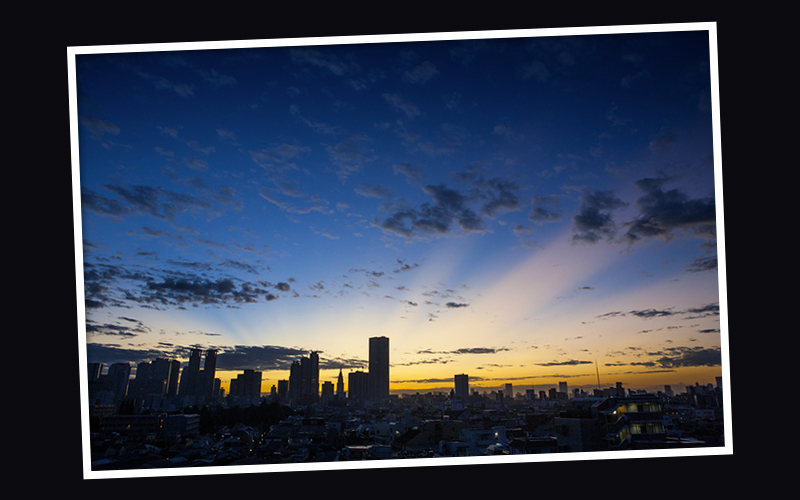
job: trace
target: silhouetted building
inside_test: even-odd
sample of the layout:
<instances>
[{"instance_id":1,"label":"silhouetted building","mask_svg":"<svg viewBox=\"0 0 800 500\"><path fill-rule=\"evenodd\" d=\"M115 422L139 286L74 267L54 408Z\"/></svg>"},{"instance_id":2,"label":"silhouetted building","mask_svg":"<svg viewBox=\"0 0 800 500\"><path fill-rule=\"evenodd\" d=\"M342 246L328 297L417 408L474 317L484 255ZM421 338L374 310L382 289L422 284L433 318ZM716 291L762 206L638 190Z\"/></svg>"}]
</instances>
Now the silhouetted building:
<instances>
[{"instance_id":1,"label":"silhouetted building","mask_svg":"<svg viewBox=\"0 0 800 500\"><path fill-rule=\"evenodd\" d=\"M313 351L306 357L302 357L298 360L292 362L288 384L288 397L290 404L299 404L303 405L316 403L319 398L319 357L317 352Z\"/></svg>"},{"instance_id":2,"label":"silhouetted building","mask_svg":"<svg viewBox=\"0 0 800 500\"><path fill-rule=\"evenodd\" d=\"M277 395L281 401L286 401L288 397L289 391L289 380L279 380L277 387Z\"/></svg>"},{"instance_id":3,"label":"silhouetted building","mask_svg":"<svg viewBox=\"0 0 800 500\"><path fill-rule=\"evenodd\" d=\"M326 381L322 384L321 397L321 401L323 404L327 404L333 401L334 395L334 385L331 381Z\"/></svg>"},{"instance_id":4,"label":"silhouetted building","mask_svg":"<svg viewBox=\"0 0 800 500\"><path fill-rule=\"evenodd\" d=\"M88 377L88 382L98 382L102 374L103 368L103 363L88 363L87 373Z\"/></svg>"},{"instance_id":5,"label":"silhouetted building","mask_svg":"<svg viewBox=\"0 0 800 500\"><path fill-rule=\"evenodd\" d=\"M117 402L121 401L126 397L130 376L131 368L130 363L124 362L126 363L114 363L110 365L106 376L105 383L106 388L113 393L114 401Z\"/></svg>"},{"instance_id":6,"label":"silhouetted building","mask_svg":"<svg viewBox=\"0 0 800 500\"><path fill-rule=\"evenodd\" d=\"M466 374L454 375L454 396L455 398L464 400L468 398L469 394L469 376Z\"/></svg>"},{"instance_id":7,"label":"silhouetted building","mask_svg":"<svg viewBox=\"0 0 800 500\"><path fill-rule=\"evenodd\" d=\"M336 390L336 394L339 399L344 399L345 395L344 381L342 371L340 367L340 371L338 376Z\"/></svg>"},{"instance_id":8,"label":"silhouetted building","mask_svg":"<svg viewBox=\"0 0 800 500\"><path fill-rule=\"evenodd\" d=\"M354 372L350 372L348 376L348 399L353 400L360 400L362 401L367 399L368 391L368 373L361 371L356 371Z\"/></svg>"},{"instance_id":9,"label":"silhouetted building","mask_svg":"<svg viewBox=\"0 0 800 500\"><path fill-rule=\"evenodd\" d=\"M183 370L180 377L179 394L182 396L195 396L198 391L199 378L202 354L201 349L195 349L197 348L191 350L188 364Z\"/></svg>"},{"instance_id":10,"label":"silhouetted building","mask_svg":"<svg viewBox=\"0 0 800 500\"><path fill-rule=\"evenodd\" d=\"M198 392L198 396L210 399L216 397L215 384L217 349L210 349L206 351L202 374L203 374Z\"/></svg>"},{"instance_id":11,"label":"silhouetted building","mask_svg":"<svg viewBox=\"0 0 800 500\"><path fill-rule=\"evenodd\" d=\"M230 384L229 395L235 398L240 398L255 403L260 399L261 394L262 372L251 369L245 369L243 373L236 376L236 378L231 380Z\"/></svg>"},{"instance_id":12,"label":"silhouetted building","mask_svg":"<svg viewBox=\"0 0 800 500\"><path fill-rule=\"evenodd\" d=\"M369 340L369 357L368 398L372 400L383 400L388 399L389 395L389 337L371 337Z\"/></svg>"}]
</instances>

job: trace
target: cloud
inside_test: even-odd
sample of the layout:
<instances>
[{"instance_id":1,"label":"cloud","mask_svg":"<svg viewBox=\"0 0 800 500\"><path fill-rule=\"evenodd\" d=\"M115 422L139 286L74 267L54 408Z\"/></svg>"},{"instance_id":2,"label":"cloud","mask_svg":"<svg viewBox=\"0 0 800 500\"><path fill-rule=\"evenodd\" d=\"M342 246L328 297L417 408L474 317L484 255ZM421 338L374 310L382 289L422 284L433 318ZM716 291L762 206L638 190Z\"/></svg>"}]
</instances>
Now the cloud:
<instances>
[{"instance_id":1,"label":"cloud","mask_svg":"<svg viewBox=\"0 0 800 500\"><path fill-rule=\"evenodd\" d=\"M362 184L355 188L355 192L360 195L371 198L391 198L392 194L388 188L381 186L373 186Z\"/></svg>"},{"instance_id":2,"label":"cloud","mask_svg":"<svg viewBox=\"0 0 800 500\"><path fill-rule=\"evenodd\" d=\"M233 86L237 84L236 78L232 76L219 74L216 70L212 69L207 70L199 70L200 75L204 78L204 80L210 83L216 87L229 86Z\"/></svg>"},{"instance_id":3,"label":"cloud","mask_svg":"<svg viewBox=\"0 0 800 500\"><path fill-rule=\"evenodd\" d=\"M625 224L628 229L623 238L627 243L634 243L645 238L660 238L666 241L670 241L677 231L688 231L691 235L709 239L716 238L716 207L714 198L691 199L684 193L677 189L666 190L661 189L667 178L645 178L636 181L635 185L646 194L636 200L636 205L641 213L632 221Z\"/></svg>"},{"instance_id":4,"label":"cloud","mask_svg":"<svg viewBox=\"0 0 800 500\"><path fill-rule=\"evenodd\" d=\"M429 61L425 61L414 68L405 72L402 76L403 80L414 84L423 85L436 76L439 72L435 65Z\"/></svg>"},{"instance_id":5,"label":"cloud","mask_svg":"<svg viewBox=\"0 0 800 500\"><path fill-rule=\"evenodd\" d=\"M283 172L296 169L297 167L291 160L295 159L302 153L307 152L310 148L292 144L282 143L274 146L256 151L249 151L249 155L253 161L266 170L270 172Z\"/></svg>"},{"instance_id":6,"label":"cloud","mask_svg":"<svg viewBox=\"0 0 800 500\"><path fill-rule=\"evenodd\" d=\"M401 96L397 94L384 93L383 96L386 101L397 111L403 112L407 118L413 118L421 114L419 107L415 104L406 100Z\"/></svg>"},{"instance_id":7,"label":"cloud","mask_svg":"<svg viewBox=\"0 0 800 500\"><path fill-rule=\"evenodd\" d=\"M381 222L376 222L377 226L384 230L406 238L420 237L427 235L443 236L448 235L456 223L464 232L486 232L485 222L467 205L472 199L440 183L439 185L427 185L422 188L423 192L432 198L432 203L423 203L418 208L402 207L396 208L393 214Z\"/></svg>"},{"instance_id":8,"label":"cloud","mask_svg":"<svg viewBox=\"0 0 800 500\"><path fill-rule=\"evenodd\" d=\"M674 315L675 313L670 311L664 310L646 309L648 310L633 310L628 313L641 318L648 318L670 316Z\"/></svg>"},{"instance_id":9,"label":"cloud","mask_svg":"<svg viewBox=\"0 0 800 500\"><path fill-rule=\"evenodd\" d=\"M172 82L165 78L150 74L142 71L136 70L137 75L153 83L156 89L163 89L170 90L176 93L181 97L186 98L194 96L194 85L188 84L177 84Z\"/></svg>"},{"instance_id":10,"label":"cloud","mask_svg":"<svg viewBox=\"0 0 800 500\"><path fill-rule=\"evenodd\" d=\"M694 260L692 264L687 268L687 271L692 272L702 272L712 270L716 270L718 267L718 258L715 254L714 256L702 257Z\"/></svg>"},{"instance_id":11,"label":"cloud","mask_svg":"<svg viewBox=\"0 0 800 500\"><path fill-rule=\"evenodd\" d=\"M313 66L325 69L337 76L343 76L356 70L357 66L352 63L347 63L342 61L332 54L328 54L316 49L300 48L294 48L289 51L293 62L301 64L309 64Z\"/></svg>"},{"instance_id":12,"label":"cloud","mask_svg":"<svg viewBox=\"0 0 800 500\"><path fill-rule=\"evenodd\" d=\"M550 76L550 72L545 65L545 64L540 61L536 60L523 66L523 79L529 79L534 78L541 82L545 82Z\"/></svg>"},{"instance_id":13,"label":"cloud","mask_svg":"<svg viewBox=\"0 0 800 500\"><path fill-rule=\"evenodd\" d=\"M665 368L673 368L703 366L717 366L721 365L721 352L719 348L687 347L680 347L667 349L667 354L658 358L657 361L659 365Z\"/></svg>"},{"instance_id":14,"label":"cloud","mask_svg":"<svg viewBox=\"0 0 800 500\"><path fill-rule=\"evenodd\" d=\"M489 218L495 218L497 214L521 210L521 203L516 193L520 188L516 182L495 177L487 180L478 179L474 182L471 192L476 199L484 200L484 202L481 208L481 214Z\"/></svg>"},{"instance_id":15,"label":"cloud","mask_svg":"<svg viewBox=\"0 0 800 500\"><path fill-rule=\"evenodd\" d=\"M218 211L211 204L192 195L167 190L160 187L146 186L133 186L128 188L117 185L104 185L103 187L110 192L115 194L121 199L117 200L103 197L88 189L84 188L81 195L82 207L95 213L120 218L130 215L147 215L163 220L173 220L176 216L188 212L204 211L211 215L217 215Z\"/></svg>"},{"instance_id":16,"label":"cloud","mask_svg":"<svg viewBox=\"0 0 800 500\"><path fill-rule=\"evenodd\" d=\"M429 349L417 351L417 354L448 354L452 355L473 354L492 354L504 351L509 351L509 348L499 348L477 347L473 347L469 348L461 348L448 351L434 351Z\"/></svg>"},{"instance_id":17,"label":"cloud","mask_svg":"<svg viewBox=\"0 0 800 500\"><path fill-rule=\"evenodd\" d=\"M418 166L412 164L406 163L402 163L393 166L393 170L395 174L399 173L405 175L409 181L416 181L420 180L424 177L424 173L420 170Z\"/></svg>"},{"instance_id":18,"label":"cloud","mask_svg":"<svg viewBox=\"0 0 800 500\"><path fill-rule=\"evenodd\" d=\"M115 124L84 115L80 115L79 118L80 123L86 127L90 131L91 137L97 140L102 140L106 134L117 135L120 133L120 129Z\"/></svg>"},{"instance_id":19,"label":"cloud","mask_svg":"<svg viewBox=\"0 0 800 500\"><path fill-rule=\"evenodd\" d=\"M573 241L594 243L604 238L608 240L612 239L617 229L612 217L611 211L628 205L615 196L612 191L586 191L580 198L581 202L579 213L573 216Z\"/></svg>"},{"instance_id":20,"label":"cloud","mask_svg":"<svg viewBox=\"0 0 800 500\"><path fill-rule=\"evenodd\" d=\"M419 263L407 264L404 259L398 259L396 260L400 267L392 271L395 273L408 272L419 267Z\"/></svg>"},{"instance_id":21,"label":"cloud","mask_svg":"<svg viewBox=\"0 0 800 500\"><path fill-rule=\"evenodd\" d=\"M537 363L538 366L572 366L586 364L595 364L591 361L583 361L571 359L571 360L561 362L557 362Z\"/></svg>"},{"instance_id":22,"label":"cloud","mask_svg":"<svg viewBox=\"0 0 800 500\"><path fill-rule=\"evenodd\" d=\"M467 307L470 305L465 303L447 302L446 305L449 308L460 308Z\"/></svg>"},{"instance_id":23,"label":"cloud","mask_svg":"<svg viewBox=\"0 0 800 500\"><path fill-rule=\"evenodd\" d=\"M345 140L334 145L326 146L326 149L333 163L339 167L337 173L341 181L345 181L349 176L361 171L363 164L374 160L372 152L365 144L371 142L370 138L362 134L352 134Z\"/></svg>"}]
</instances>

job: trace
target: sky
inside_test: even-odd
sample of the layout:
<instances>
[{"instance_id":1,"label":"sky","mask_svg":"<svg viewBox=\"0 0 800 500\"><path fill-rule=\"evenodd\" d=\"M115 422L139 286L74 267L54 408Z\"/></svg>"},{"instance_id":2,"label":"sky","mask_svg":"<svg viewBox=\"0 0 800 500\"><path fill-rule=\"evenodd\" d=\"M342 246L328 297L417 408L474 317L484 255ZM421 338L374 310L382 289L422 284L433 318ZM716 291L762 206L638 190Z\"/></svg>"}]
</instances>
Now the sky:
<instances>
[{"instance_id":1,"label":"sky","mask_svg":"<svg viewBox=\"0 0 800 500\"><path fill-rule=\"evenodd\" d=\"M199 51L133 45L126 51L96 49L75 55L73 132L78 268L80 338L88 362L137 362L163 357L187 361L190 348L218 348L217 371L223 387L245 369L262 370L264 392L288 376L290 363L314 350L320 354L321 383L367 367L369 337L390 337L390 389L409 393L452 389L454 374L469 374L471 389L548 388L562 381L573 387L655 388L714 383L725 365L724 292L718 260L723 262L718 157L715 166L713 72L708 30L550 36L470 37L455 40L358 42L234 48L214 43Z\"/></svg>"}]
</instances>

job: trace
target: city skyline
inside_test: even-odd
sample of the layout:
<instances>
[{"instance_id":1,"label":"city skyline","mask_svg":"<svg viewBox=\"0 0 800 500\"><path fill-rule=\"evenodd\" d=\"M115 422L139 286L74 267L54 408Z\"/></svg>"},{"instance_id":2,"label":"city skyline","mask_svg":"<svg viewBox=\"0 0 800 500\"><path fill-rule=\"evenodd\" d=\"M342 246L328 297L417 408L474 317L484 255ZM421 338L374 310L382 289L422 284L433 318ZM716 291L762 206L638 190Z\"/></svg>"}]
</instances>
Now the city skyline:
<instances>
[{"instance_id":1,"label":"city skyline","mask_svg":"<svg viewBox=\"0 0 800 500\"><path fill-rule=\"evenodd\" d=\"M709 32L700 26L690 31L536 37L534 31L523 36L434 41L198 50L99 51L76 56L73 124L80 155L74 170L78 197L79 310L84 304L86 361L107 363L171 358L186 364L193 348L217 350L216 371L225 388L246 368L263 372L262 393L288 376L293 360L319 352L320 384L368 367L367 337L390 337L390 391L414 392L452 386L455 374L468 374L470 387L580 386L613 385L647 388L711 383L723 373L725 345L721 226L720 161L714 153L715 54L709 51Z\"/></svg>"}]
</instances>

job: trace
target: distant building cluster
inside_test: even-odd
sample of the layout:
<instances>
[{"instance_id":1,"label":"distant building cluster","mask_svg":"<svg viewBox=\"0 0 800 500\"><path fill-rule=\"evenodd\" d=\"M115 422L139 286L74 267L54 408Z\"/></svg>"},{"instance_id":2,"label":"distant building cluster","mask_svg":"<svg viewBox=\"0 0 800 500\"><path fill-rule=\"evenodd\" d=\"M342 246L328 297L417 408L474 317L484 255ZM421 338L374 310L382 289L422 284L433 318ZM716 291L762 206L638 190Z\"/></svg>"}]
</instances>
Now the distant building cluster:
<instances>
[{"instance_id":1,"label":"distant building cluster","mask_svg":"<svg viewBox=\"0 0 800 500\"><path fill-rule=\"evenodd\" d=\"M103 374L101 365L89 364L92 469L100 470L132 468L370 460L401 458L527 454L644 449L668 449L724 445L721 377L715 384L688 386L684 393L676 394L669 385L656 393L624 388L622 383L588 392L561 383L549 389L514 394L511 383L485 393L470 388L468 374L455 374L451 391L389 395L389 338L375 337L369 339L369 370L349 372L347 392L341 368L336 381L319 382L319 354L313 351L292 363L288 379L278 381L267 396L261 394L261 371L245 370L231 382L229 395L222 398L215 372L217 351L194 349L182 371L178 361L160 359L138 364L132 380L130 363L115 363Z\"/></svg>"}]
</instances>

